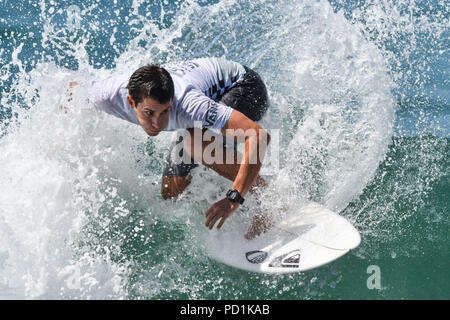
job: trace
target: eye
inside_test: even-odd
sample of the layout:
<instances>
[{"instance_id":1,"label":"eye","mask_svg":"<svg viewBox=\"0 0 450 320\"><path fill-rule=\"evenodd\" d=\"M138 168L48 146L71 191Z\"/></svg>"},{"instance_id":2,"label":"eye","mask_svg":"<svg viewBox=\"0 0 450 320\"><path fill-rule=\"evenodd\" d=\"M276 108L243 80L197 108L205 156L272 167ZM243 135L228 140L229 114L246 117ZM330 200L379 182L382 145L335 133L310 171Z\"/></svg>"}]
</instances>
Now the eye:
<instances>
[{"instance_id":1,"label":"eye","mask_svg":"<svg viewBox=\"0 0 450 320\"><path fill-rule=\"evenodd\" d=\"M163 114L167 114L169 110L169 108L165 109L162 113Z\"/></svg>"},{"instance_id":2,"label":"eye","mask_svg":"<svg viewBox=\"0 0 450 320\"><path fill-rule=\"evenodd\" d=\"M152 116L153 115L153 111L149 110L146 110L145 113L147 116Z\"/></svg>"}]
</instances>

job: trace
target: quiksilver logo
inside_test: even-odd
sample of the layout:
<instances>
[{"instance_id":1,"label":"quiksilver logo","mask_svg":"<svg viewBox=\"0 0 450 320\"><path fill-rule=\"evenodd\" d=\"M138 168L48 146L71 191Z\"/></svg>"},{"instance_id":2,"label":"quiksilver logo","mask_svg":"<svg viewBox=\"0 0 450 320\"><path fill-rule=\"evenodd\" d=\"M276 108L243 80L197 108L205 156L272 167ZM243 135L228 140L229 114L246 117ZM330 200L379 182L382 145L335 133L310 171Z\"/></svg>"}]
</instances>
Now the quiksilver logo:
<instances>
[{"instance_id":1,"label":"quiksilver logo","mask_svg":"<svg viewBox=\"0 0 450 320\"><path fill-rule=\"evenodd\" d=\"M206 126L211 126L215 123L217 116L217 112L218 112L217 108L218 108L217 104L213 102L209 102L208 111L207 109L206 118Z\"/></svg>"},{"instance_id":2,"label":"quiksilver logo","mask_svg":"<svg viewBox=\"0 0 450 320\"><path fill-rule=\"evenodd\" d=\"M263 262L266 258L268 254L266 253L268 252L260 251L251 251L246 253L246 257L249 262L255 264L259 264Z\"/></svg>"},{"instance_id":3,"label":"quiksilver logo","mask_svg":"<svg viewBox=\"0 0 450 320\"><path fill-rule=\"evenodd\" d=\"M300 250L295 250L290 252L283 255L277 257L273 259L269 265L269 267L273 267L294 268L298 268L300 263Z\"/></svg>"}]
</instances>

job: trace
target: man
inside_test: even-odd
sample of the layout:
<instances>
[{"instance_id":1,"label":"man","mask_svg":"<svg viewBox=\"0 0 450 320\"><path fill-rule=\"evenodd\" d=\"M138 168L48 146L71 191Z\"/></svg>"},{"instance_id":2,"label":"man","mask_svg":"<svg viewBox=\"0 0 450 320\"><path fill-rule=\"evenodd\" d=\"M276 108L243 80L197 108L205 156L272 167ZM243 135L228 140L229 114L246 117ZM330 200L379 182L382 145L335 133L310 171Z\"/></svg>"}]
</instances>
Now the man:
<instances>
[{"instance_id":1,"label":"man","mask_svg":"<svg viewBox=\"0 0 450 320\"><path fill-rule=\"evenodd\" d=\"M261 119L269 105L266 87L258 74L252 70L235 62L217 58L203 58L189 61L165 64L161 66L149 65L137 69L134 73L116 76L101 80L97 78L91 82L90 101L97 108L120 118L141 126L149 136L156 136L162 131L187 130L188 134L172 143L162 178L162 196L166 199L176 197L189 185L191 177L188 172L196 166L194 159L234 182L223 199L212 205L206 212L206 226L211 230L218 221L217 229L220 229L224 222L237 210L252 187L265 185L259 174L266 148L271 138L265 130L255 122ZM221 145L223 157L212 151L212 156L216 156L225 161L207 161L204 152L213 141L197 140L210 130L217 131L224 137ZM268 226L263 220L256 218L245 237L250 239L262 232ZM245 141L244 155L240 155L234 147L227 147L229 139ZM224 156L230 154L231 149L232 155L232 162ZM222 137L213 134L215 143ZM202 128L196 128L195 124L200 124ZM186 160L180 162L181 157ZM182 149L178 150L181 143Z\"/></svg>"}]
</instances>

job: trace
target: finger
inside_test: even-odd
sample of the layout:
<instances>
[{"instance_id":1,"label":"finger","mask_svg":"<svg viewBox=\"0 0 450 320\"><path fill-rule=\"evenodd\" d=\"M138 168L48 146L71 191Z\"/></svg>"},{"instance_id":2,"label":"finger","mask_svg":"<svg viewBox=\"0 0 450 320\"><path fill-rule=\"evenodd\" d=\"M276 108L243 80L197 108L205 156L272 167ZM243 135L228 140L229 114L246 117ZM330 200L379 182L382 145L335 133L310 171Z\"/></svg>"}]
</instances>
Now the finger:
<instances>
[{"instance_id":1,"label":"finger","mask_svg":"<svg viewBox=\"0 0 450 320\"><path fill-rule=\"evenodd\" d=\"M211 216L208 216L205 222L205 226L208 227L211 219Z\"/></svg>"},{"instance_id":2,"label":"finger","mask_svg":"<svg viewBox=\"0 0 450 320\"><path fill-rule=\"evenodd\" d=\"M216 211L215 206L210 207L205 213L205 215L208 219L208 215L209 217L210 215L215 213Z\"/></svg>"},{"instance_id":3,"label":"finger","mask_svg":"<svg viewBox=\"0 0 450 320\"><path fill-rule=\"evenodd\" d=\"M229 216L229 215L223 217L222 218L219 224L217 225L217 229L220 229L226 220Z\"/></svg>"},{"instance_id":4,"label":"finger","mask_svg":"<svg viewBox=\"0 0 450 320\"><path fill-rule=\"evenodd\" d=\"M211 214L215 212L215 211L214 207L210 207L207 211L206 209L205 216L207 219Z\"/></svg>"},{"instance_id":5,"label":"finger","mask_svg":"<svg viewBox=\"0 0 450 320\"><path fill-rule=\"evenodd\" d=\"M212 212L208 213L208 215L206 219L205 224L208 228L209 227L209 223L210 225L212 219L215 217L216 213L217 212L210 211Z\"/></svg>"},{"instance_id":6,"label":"finger","mask_svg":"<svg viewBox=\"0 0 450 320\"><path fill-rule=\"evenodd\" d=\"M221 217L221 216L222 215L218 214L214 216L209 225L209 229L212 229L216 223Z\"/></svg>"},{"instance_id":7,"label":"finger","mask_svg":"<svg viewBox=\"0 0 450 320\"><path fill-rule=\"evenodd\" d=\"M216 216L214 216L209 219L207 227L211 230L212 229L214 225L216 220Z\"/></svg>"}]
</instances>

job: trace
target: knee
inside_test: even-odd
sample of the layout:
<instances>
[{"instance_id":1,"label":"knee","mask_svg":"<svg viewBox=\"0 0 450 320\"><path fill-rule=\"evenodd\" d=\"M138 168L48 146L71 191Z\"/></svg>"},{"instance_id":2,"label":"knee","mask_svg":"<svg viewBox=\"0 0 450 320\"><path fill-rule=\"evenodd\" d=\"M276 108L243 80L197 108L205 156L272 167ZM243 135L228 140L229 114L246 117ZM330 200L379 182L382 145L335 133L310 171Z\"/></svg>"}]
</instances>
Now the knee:
<instances>
[{"instance_id":1,"label":"knee","mask_svg":"<svg viewBox=\"0 0 450 320\"><path fill-rule=\"evenodd\" d=\"M163 176L162 178L161 193L162 196L165 200L174 198L181 194L190 183L191 178L190 176L182 177L167 177Z\"/></svg>"}]
</instances>

